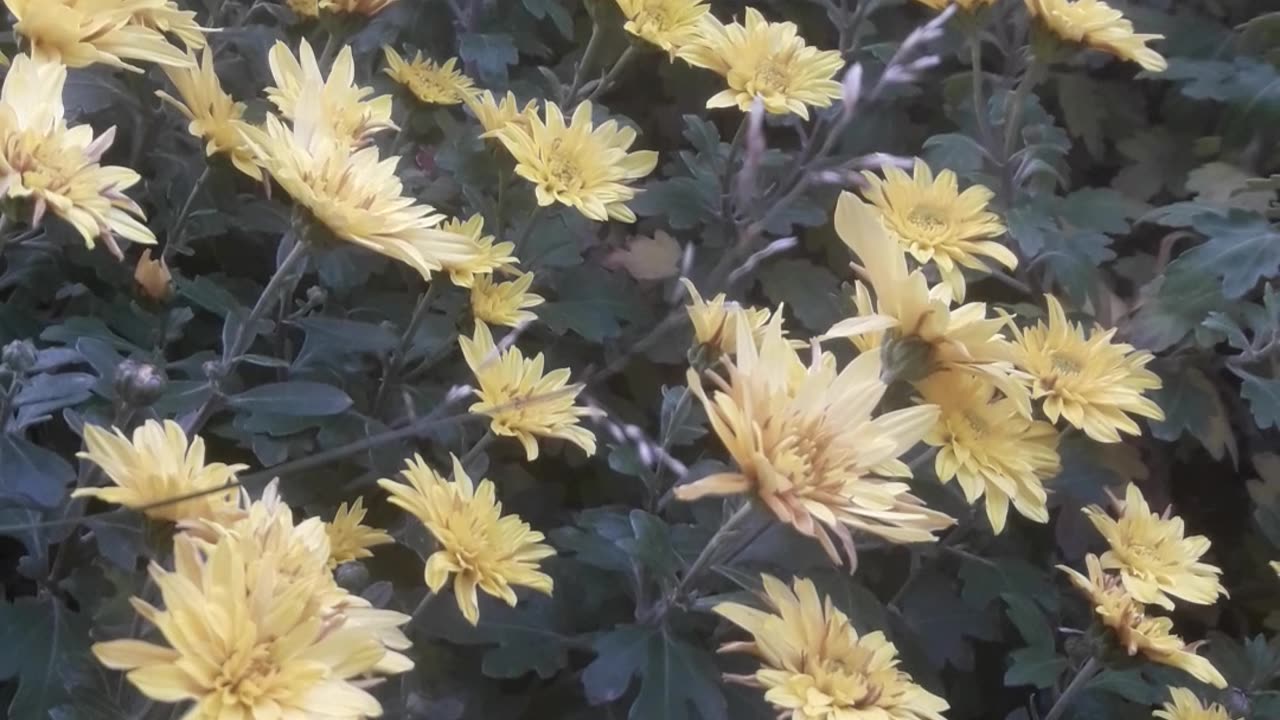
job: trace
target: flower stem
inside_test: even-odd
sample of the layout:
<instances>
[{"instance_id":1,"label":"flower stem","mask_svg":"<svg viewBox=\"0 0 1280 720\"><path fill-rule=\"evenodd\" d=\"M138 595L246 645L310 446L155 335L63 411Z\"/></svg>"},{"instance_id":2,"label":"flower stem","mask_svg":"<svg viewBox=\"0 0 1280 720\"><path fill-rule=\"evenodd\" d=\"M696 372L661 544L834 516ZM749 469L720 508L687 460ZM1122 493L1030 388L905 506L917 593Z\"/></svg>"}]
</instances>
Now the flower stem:
<instances>
[{"instance_id":1,"label":"flower stem","mask_svg":"<svg viewBox=\"0 0 1280 720\"><path fill-rule=\"evenodd\" d=\"M1028 66L1010 98L1009 105L1006 110L1004 143L1002 158L1006 166L1005 171L1008 175L1010 159L1014 153L1016 144L1021 134L1023 109L1027 98L1034 87L1039 81L1039 76L1044 68L1044 64L1038 55L1033 53L1030 58Z\"/></svg>"},{"instance_id":2,"label":"flower stem","mask_svg":"<svg viewBox=\"0 0 1280 720\"><path fill-rule=\"evenodd\" d=\"M372 406L375 413L380 410L390 387L398 378L404 367L409 348L422 323L426 319L430 307L439 293L440 286L439 279L431 281L426 291L420 295L409 321L400 339L399 343L390 356L386 370L375 394Z\"/></svg>"},{"instance_id":3,"label":"flower stem","mask_svg":"<svg viewBox=\"0 0 1280 720\"><path fill-rule=\"evenodd\" d=\"M696 585L698 579L717 559L728 545L739 533L752 514L753 506L751 502L746 502L722 525L708 542L684 576L674 595L677 600L687 597Z\"/></svg>"},{"instance_id":4,"label":"flower stem","mask_svg":"<svg viewBox=\"0 0 1280 720\"><path fill-rule=\"evenodd\" d=\"M186 226L195 200L207 183L211 175L211 168L206 166L193 185L180 210L168 235L168 239L162 253L162 260L167 266L171 261L174 255L185 248Z\"/></svg>"},{"instance_id":5,"label":"flower stem","mask_svg":"<svg viewBox=\"0 0 1280 720\"><path fill-rule=\"evenodd\" d=\"M595 62L601 48L603 34L599 21L594 19L591 35L584 53L575 70L571 86L565 96L566 101L571 102L575 100L586 76L586 72Z\"/></svg>"},{"instance_id":6,"label":"flower stem","mask_svg":"<svg viewBox=\"0 0 1280 720\"><path fill-rule=\"evenodd\" d=\"M639 56L639 51L635 44L628 46L611 68L603 77L587 97L587 100L593 100L612 85L635 57Z\"/></svg>"},{"instance_id":7,"label":"flower stem","mask_svg":"<svg viewBox=\"0 0 1280 720\"><path fill-rule=\"evenodd\" d=\"M1090 679L1103 668L1096 658L1090 658L1067 686L1046 715L1042 720L1059 720L1066 710L1069 704L1085 687Z\"/></svg>"},{"instance_id":8,"label":"flower stem","mask_svg":"<svg viewBox=\"0 0 1280 720\"><path fill-rule=\"evenodd\" d=\"M473 461L488 447L497 439L491 428L486 430L485 434L461 457L460 462L464 467Z\"/></svg>"},{"instance_id":9,"label":"flower stem","mask_svg":"<svg viewBox=\"0 0 1280 720\"><path fill-rule=\"evenodd\" d=\"M972 99L979 137L980 144L985 148L989 148L992 138L991 129L989 125L987 113L987 105L983 91L982 46L981 29L975 25L971 30L969 39L972 82Z\"/></svg>"}]
</instances>

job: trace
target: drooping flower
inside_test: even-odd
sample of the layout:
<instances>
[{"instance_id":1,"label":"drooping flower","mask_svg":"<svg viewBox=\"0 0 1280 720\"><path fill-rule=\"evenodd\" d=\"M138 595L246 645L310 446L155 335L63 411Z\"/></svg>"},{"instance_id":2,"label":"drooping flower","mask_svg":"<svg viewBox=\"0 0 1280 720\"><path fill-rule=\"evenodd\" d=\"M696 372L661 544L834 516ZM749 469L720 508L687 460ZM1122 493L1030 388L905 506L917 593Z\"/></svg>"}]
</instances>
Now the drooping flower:
<instances>
[{"instance_id":1,"label":"drooping flower","mask_svg":"<svg viewBox=\"0 0 1280 720\"><path fill-rule=\"evenodd\" d=\"M536 437L560 438L578 446L588 455L593 455L596 449L595 434L579 425L579 418L592 415L592 410L573 404L583 387L579 384L569 384L570 373L569 369L558 369L544 374L544 356L540 353L531 359L526 359L518 348L512 347L500 350L495 345L491 332L485 324L477 322L473 338L462 337L459 341L465 359L476 378L479 388L476 392L479 401L469 408L470 412L490 416L492 431L499 436L514 437L520 441L530 462L538 457L539 450Z\"/></svg>"},{"instance_id":2,"label":"drooping flower","mask_svg":"<svg viewBox=\"0 0 1280 720\"><path fill-rule=\"evenodd\" d=\"M964 300L966 285L961 268L990 272L990 268L981 258L990 258L1009 269L1017 267L1017 257L1004 245L991 239L1004 235L1005 229L997 215L986 208L994 193L980 185L975 185L960 193L955 172L944 170L935 176L927 164L917 158L912 177L896 167L885 167L883 179L870 172L863 173L869 184L863 195L879 210L885 228L919 264L936 264L957 303Z\"/></svg>"},{"instance_id":3,"label":"drooping flower","mask_svg":"<svg viewBox=\"0 0 1280 720\"><path fill-rule=\"evenodd\" d=\"M384 46L383 50L388 66L383 71L397 82L405 87L422 103L441 105L454 105L463 103L465 98L476 93L474 81L456 69L457 59L451 58L442 64L424 59L420 50L409 63L389 46Z\"/></svg>"},{"instance_id":4,"label":"drooping flower","mask_svg":"<svg viewBox=\"0 0 1280 720\"><path fill-rule=\"evenodd\" d=\"M361 15L367 17L372 17L396 2L396 0L319 0L319 8L332 13Z\"/></svg>"},{"instance_id":5,"label":"drooping flower","mask_svg":"<svg viewBox=\"0 0 1280 720\"><path fill-rule=\"evenodd\" d=\"M744 316L737 317L735 357L723 361L724 373L712 380L719 389L709 396L698 373L690 368L687 384L708 412L711 426L738 466L736 470L712 475L674 489L677 499L692 500L708 496L748 493L757 497L779 520L816 539L835 562L841 559L832 538L839 539L851 561L855 555L850 527L899 543L935 541L934 533L953 524L952 518L928 508L899 478L910 477L910 469L898 458L921 439L939 417L936 406L923 405L871 416L887 388L880 378L880 354L864 352L838 372L833 354L816 352L807 366L783 334L781 314L776 312L757 343Z\"/></svg>"},{"instance_id":6,"label":"drooping flower","mask_svg":"<svg viewBox=\"0 0 1280 720\"><path fill-rule=\"evenodd\" d=\"M739 316L743 316L754 337L758 340L771 317L770 310L763 308L745 307L735 302L729 302L723 292L705 301L691 281L686 278L681 278L692 303L685 307L693 326L696 343L716 349L720 353L733 353L737 347L736 334Z\"/></svg>"},{"instance_id":7,"label":"drooping flower","mask_svg":"<svg viewBox=\"0 0 1280 720\"><path fill-rule=\"evenodd\" d=\"M548 101L545 106L545 119L533 115L528 127L510 121L494 133L516 160L516 173L533 183L539 206L548 206L557 202L574 208L590 219L600 221L612 219L630 223L637 219L626 204L638 192L627 183L649 175L657 165L658 154L652 151L627 152L636 139L636 131L610 120L598 126L592 124L592 104L586 101L578 105L567 125L559 107Z\"/></svg>"},{"instance_id":8,"label":"drooping flower","mask_svg":"<svg viewBox=\"0 0 1280 720\"><path fill-rule=\"evenodd\" d=\"M84 428L85 451L76 456L98 465L112 481L112 486L76 489L72 497L96 497L104 501L143 511L150 518L172 521L222 518L237 511L237 490L228 486L247 465L205 464L205 442L198 435L190 441L177 422L149 420L133 431L131 440L118 429L109 432L98 426L86 424Z\"/></svg>"},{"instance_id":9,"label":"drooping flower","mask_svg":"<svg viewBox=\"0 0 1280 720\"><path fill-rule=\"evenodd\" d=\"M1085 514L1111 546L1100 558L1103 569L1118 571L1125 588L1138 602L1157 605L1172 610L1174 597L1194 604L1213 605L1219 596L1227 594L1220 581L1221 569L1200 560L1212 545L1205 536L1185 536L1184 522L1180 517L1163 516L1153 513L1137 485L1132 483L1127 486L1124 502L1116 502L1120 518L1114 519L1102 508L1094 505L1084 509Z\"/></svg>"},{"instance_id":10,"label":"drooping flower","mask_svg":"<svg viewBox=\"0 0 1280 720\"><path fill-rule=\"evenodd\" d=\"M152 259L152 252L149 247L141 254L135 267L134 280L142 295L153 302L167 302L173 295L172 276L163 257L157 260Z\"/></svg>"},{"instance_id":11,"label":"drooping flower","mask_svg":"<svg viewBox=\"0 0 1280 720\"><path fill-rule=\"evenodd\" d=\"M1059 301L1051 295L1046 295L1049 319L1023 331L1015 328L1014 363L1032 378L1031 397L1043 400L1044 414L1055 423L1060 416L1095 440L1105 443L1120 442L1122 433L1137 435L1142 431L1129 413L1160 421L1165 420L1162 410L1142 393L1162 387L1159 376L1144 368L1154 357L1147 351L1137 351L1129 344L1112 342L1116 330L1097 327L1086 333L1083 326L1069 321Z\"/></svg>"},{"instance_id":12,"label":"drooping flower","mask_svg":"<svg viewBox=\"0 0 1280 720\"><path fill-rule=\"evenodd\" d=\"M471 246L471 255L455 263L451 258L443 260L444 268L449 272L451 282L460 287L471 288L478 276L488 275L500 268L511 268L519 261L514 255L514 243L508 242L496 243L493 236L484 234L484 220L482 215L476 214L464 221L457 219L449 219L442 224L441 230L457 234L468 239Z\"/></svg>"},{"instance_id":13,"label":"drooping flower","mask_svg":"<svg viewBox=\"0 0 1280 720\"><path fill-rule=\"evenodd\" d=\"M106 3L89 0L3 0L17 20L13 30L29 41L31 58L41 63L57 62L75 68L101 63L137 72L143 70L127 60L141 61L180 67L190 63L188 54L169 43L161 32L144 24L147 18L176 9L165 0L135 0L131 2Z\"/></svg>"},{"instance_id":14,"label":"drooping flower","mask_svg":"<svg viewBox=\"0 0 1280 720\"><path fill-rule=\"evenodd\" d=\"M832 78L845 64L839 51L824 51L808 46L798 34L798 27L792 22L773 23L766 21L758 10L747 7L744 25L737 22L726 26L709 14L704 18L698 40L680 49L678 56L696 66L711 70L724 77L729 87L707 100L707 108L737 107L745 113L759 97L766 112L773 114L794 114L808 120L810 106L825 109L842 96L842 84Z\"/></svg>"},{"instance_id":15,"label":"drooping flower","mask_svg":"<svg viewBox=\"0 0 1280 720\"><path fill-rule=\"evenodd\" d=\"M719 603L712 610L752 635L752 642L730 642L721 647L721 652L746 652L760 659L761 667L750 676L729 675L727 679L764 690L764 699L777 709L779 719L804 720L943 720L942 712L950 708L947 702L915 683L911 676L898 667L897 649L880 631L860 635L844 613L835 607L830 597L820 598L812 581L797 578L791 587L770 575L763 575L765 611L737 603Z\"/></svg>"},{"instance_id":16,"label":"drooping flower","mask_svg":"<svg viewBox=\"0 0 1280 720\"><path fill-rule=\"evenodd\" d=\"M0 197L31 202L30 224L38 226L49 211L73 225L91 249L100 238L119 259L124 256L116 241L120 238L143 244L154 244L155 236L139 219L144 217L141 208L123 192L141 180L138 174L129 168L98 164L102 154L113 144L114 127L95 138L91 126L67 127L62 96L68 68L56 62L38 62L19 54L6 75L0 95Z\"/></svg>"},{"instance_id":17,"label":"drooping flower","mask_svg":"<svg viewBox=\"0 0 1280 720\"><path fill-rule=\"evenodd\" d=\"M492 275L482 275L476 276L470 290L470 300L473 316L479 321L490 324L513 327L536 319L536 315L526 309L543 304L544 298L528 291L533 281L533 273L522 273L514 281L496 283Z\"/></svg>"},{"instance_id":18,"label":"drooping flower","mask_svg":"<svg viewBox=\"0 0 1280 720\"><path fill-rule=\"evenodd\" d=\"M677 51L698 39L700 26L710 9L702 0L617 0L619 8L626 19L624 30L662 49L674 58Z\"/></svg>"},{"instance_id":19,"label":"drooping flower","mask_svg":"<svg viewBox=\"0 0 1280 720\"><path fill-rule=\"evenodd\" d=\"M962 11L971 12L985 6L993 5L997 0L915 0L918 2L938 11L944 10L948 7L952 5L958 6Z\"/></svg>"},{"instance_id":20,"label":"drooping flower","mask_svg":"<svg viewBox=\"0 0 1280 720\"><path fill-rule=\"evenodd\" d=\"M513 123L528 133L532 127L533 121L537 116L537 100L529 100L522 108L513 93L509 91L499 100L490 90L484 90L477 94L465 96L463 101L480 123L484 131L483 137L493 137L496 133Z\"/></svg>"},{"instance_id":21,"label":"drooping flower","mask_svg":"<svg viewBox=\"0 0 1280 720\"><path fill-rule=\"evenodd\" d=\"M372 556L371 547L393 543L394 539L383 530L362 524L367 512L363 506L363 498L358 498L350 506L344 502L338 507L333 520L324 525L330 547L329 567L332 568L343 563Z\"/></svg>"},{"instance_id":22,"label":"drooping flower","mask_svg":"<svg viewBox=\"0 0 1280 720\"><path fill-rule=\"evenodd\" d=\"M1012 400L997 396L995 387L987 380L953 371L944 371L932 375L917 385L923 400L939 406L941 414L938 421L924 437L926 444L940 448L935 458L936 475L944 483L956 479L970 505L984 497L987 517L995 534L1003 532L1010 504L1020 514L1038 523L1048 523L1047 496L1044 483L1060 471L1060 461L1057 451L1058 433L1051 424L1023 417Z\"/></svg>"},{"instance_id":23,"label":"drooping flower","mask_svg":"<svg viewBox=\"0 0 1280 720\"><path fill-rule=\"evenodd\" d=\"M1152 72L1163 72L1168 66L1166 58L1147 46L1148 41L1162 39L1164 35L1136 33L1133 24L1119 11L1101 0L1025 0L1029 13L1053 34L1065 41L1097 49L1124 60L1131 61Z\"/></svg>"},{"instance_id":24,"label":"drooping flower","mask_svg":"<svg viewBox=\"0 0 1280 720\"><path fill-rule=\"evenodd\" d=\"M1191 690L1185 688L1169 687L1170 702L1165 702L1161 708L1153 712L1153 717L1165 720L1233 720L1225 708L1217 703L1204 705Z\"/></svg>"},{"instance_id":25,"label":"drooping flower","mask_svg":"<svg viewBox=\"0 0 1280 720\"><path fill-rule=\"evenodd\" d=\"M1067 566L1057 566L1068 575L1073 585L1088 597L1100 622L1110 630L1119 647L1131 656L1141 655L1151 661L1180 669L1201 681L1219 688L1226 688L1226 681L1207 659L1195 654L1196 644L1189 645L1172 633L1173 623L1169 618L1148 615L1145 607L1126 590L1119 576L1104 571L1097 556L1090 554L1086 556L1088 578Z\"/></svg>"},{"instance_id":26,"label":"drooping flower","mask_svg":"<svg viewBox=\"0 0 1280 720\"><path fill-rule=\"evenodd\" d=\"M438 543L439 549L428 558L424 571L426 585L433 592L439 592L452 576L457 605L465 618L474 626L480 621L476 588L514 607L518 601L513 586L526 587L549 596L553 591L553 579L539 570L538 562L555 554L555 550L543 542L543 533L534 530L517 515L503 515L493 482L483 478L477 487L457 459L453 457L453 482L447 481L428 466L420 456L415 456L401 474L406 484L383 478L378 484L391 494L390 501L418 518Z\"/></svg>"},{"instance_id":27,"label":"drooping flower","mask_svg":"<svg viewBox=\"0 0 1280 720\"><path fill-rule=\"evenodd\" d=\"M368 144L376 133L397 127L391 120L392 97L388 95L373 97L374 89L355 85L354 62L350 46L344 46L335 59L327 75L322 72L310 44L304 38L296 58L285 43L278 41L269 52L268 59L275 86L266 89L267 97L277 108L282 116L298 125L298 116L303 107L303 88L319 88L304 102L319 103L314 119L325 124L333 136L346 139L352 147L361 147Z\"/></svg>"},{"instance_id":28,"label":"drooping flower","mask_svg":"<svg viewBox=\"0 0 1280 720\"><path fill-rule=\"evenodd\" d=\"M252 148L245 138L257 138L261 142L261 130L244 120L245 104L236 101L224 91L216 74L211 51L206 47L198 61L193 56L191 68L163 68L178 92L179 99L163 91L156 91L159 97L173 106L189 120L188 133L206 142L206 155L210 157L224 152L239 171L259 181L263 179L263 172L256 162Z\"/></svg>"}]
</instances>

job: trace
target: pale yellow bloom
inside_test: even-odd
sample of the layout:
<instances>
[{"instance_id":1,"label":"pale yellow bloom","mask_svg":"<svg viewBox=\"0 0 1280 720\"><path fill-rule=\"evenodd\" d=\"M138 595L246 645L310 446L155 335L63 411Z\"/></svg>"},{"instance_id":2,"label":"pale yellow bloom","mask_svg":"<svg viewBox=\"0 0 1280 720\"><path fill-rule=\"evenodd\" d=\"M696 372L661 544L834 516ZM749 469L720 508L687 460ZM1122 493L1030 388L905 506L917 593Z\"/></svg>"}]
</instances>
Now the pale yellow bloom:
<instances>
[{"instance_id":1,"label":"pale yellow bloom","mask_svg":"<svg viewBox=\"0 0 1280 720\"><path fill-rule=\"evenodd\" d=\"M480 123L484 131L483 137L492 137L495 133L511 124L515 124L527 132L532 128L533 121L537 116L537 100L529 100L522 108L514 95L510 90L499 100L490 90L484 90L477 94L464 96L463 101Z\"/></svg>"},{"instance_id":2,"label":"pale yellow bloom","mask_svg":"<svg viewBox=\"0 0 1280 720\"><path fill-rule=\"evenodd\" d=\"M166 302L173 296L172 277L168 267L163 258L152 260L152 252L149 247L141 254L135 267L134 280L138 287L146 298L155 302Z\"/></svg>"},{"instance_id":3,"label":"pale yellow bloom","mask_svg":"<svg viewBox=\"0 0 1280 720\"><path fill-rule=\"evenodd\" d=\"M966 293L966 283L961 267L990 273L990 268L981 258L990 258L1009 269L1016 268L1017 258L1005 245L990 239L1004 235L1005 229L997 215L986 209L994 194L984 186L974 185L960 193L955 172L944 170L935 176L927 164L917 158L912 177L896 167L886 167L884 180L870 172L862 173L869 184L863 195L879 210L886 229L918 263L936 265L957 302L963 301Z\"/></svg>"},{"instance_id":4,"label":"pale yellow bloom","mask_svg":"<svg viewBox=\"0 0 1280 720\"><path fill-rule=\"evenodd\" d=\"M428 558L424 571L425 583L432 593L439 592L452 576L457 605L465 618L474 626L480 621L476 588L514 607L518 601L513 586L527 587L548 596L553 592L553 579L539 570L538 562L555 554L555 550L543 542L543 533L534 530L517 515L503 515L493 482L483 478L477 487L457 459L453 457L453 482L447 481L428 466L420 456L415 456L401 474L406 484L383 478L378 484L391 494L390 502L416 516L436 540L439 549Z\"/></svg>"},{"instance_id":5,"label":"pale yellow bloom","mask_svg":"<svg viewBox=\"0 0 1280 720\"><path fill-rule=\"evenodd\" d=\"M484 220L482 215L474 214L465 221L458 219L447 219L441 226L441 230L465 237L470 243L471 255L458 261L447 259L443 261L444 269L449 272L452 283L460 287L471 288L478 276L488 275L500 268L509 269L519 261L514 255L514 243L508 242L496 243L493 236L484 234Z\"/></svg>"},{"instance_id":6,"label":"pale yellow bloom","mask_svg":"<svg viewBox=\"0 0 1280 720\"><path fill-rule=\"evenodd\" d=\"M764 699L778 711L778 717L794 720L944 720L942 713L950 708L947 702L915 683L910 675L898 668L897 648L879 631L860 636L846 615L834 606L830 597L820 598L812 581L797 578L791 587L771 576L763 575L765 611L737 603L719 603L712 610L752 635L752 641L723 644L720 652L746 652L760 659L761 666L753 675L728 675L727 679L764 690Z\"/></svg>"},{"instance_id":7,"label":"pale yellow bloom","mask_svg":"<svg viewBox=\"0 0 1280 720\"><path fill-rule=\"evenodd\" d=\"M961 10L970 12L985 6L989 6L994 4L997 0L915 0L933 9L941 11L952 5L958 6Z\"/></svg>"},{"instance_id":8,"label":"pale yellow bloom","mask_svg":"<svg viewBox=\"0 0 1280 720\"><path fill-rule=\"evenodd\" d=\"M1119 11L1101 0L1025 0L1029 12L1049 31L1063 40L1097 49L1124 60L1133 61L1148 71L1161 72L1167 69L1167 62L1163 56L1147 46L1148 41L1162 39L1164 35L1136 33L1132 23Z\"/></svg>"},{"instance_id":9,"label":"pale yellow bloom","mask_svg":"<svg viewBox=\"0 0 1280 720\"><path fill-rule=\"evenodd\" d=\"M362 15L368 17L372 17L393 4L397 0L319 0L319 8L333 13Z\"/></svg>"},{"instance_id":10,"label":"pale yellow bloom","mask_svg":"<svg viewBox=\"0 0 1280 720\"><path fill-rule=\"evenodd\" d=\"M545 106L545 120L533 115L527 128L511 121L493 133L516 160L516 173L533 184L539 206L548 206L557 202L574 208L590 219L600 221L612 219L630 223L637 219L626 204L638 192L627 183L647 176L657 166L658 154L653 151L627 152L636 139L636 131L610 120L597 127L592 122L592 106L590 102L579 103L567 125L559 107L548 101Z\"/></svg>"},{"instance_id":11,"label":"pale yellow bloom","mask_svg":"<svg viewBox=\"0 0 1280 720\"><path fill-rule=\"evenodd\" d=\"M536 319L536 315L525 309L544 304L544 298L528 291L534 278L532 273L522 273L515 280L501 283L495 282L492 275L482 275L476 276L470 290L470 300L473 316L478 320L489 324L513 327Z\"/></svg>"},{"instance_id":12,"label":"pale yellow bloom","mask_svg":"<svg viewBox=\"0 0 1280 720\"><path fill-rule=\"evenodd\" d=\"M1048 321L1023 330L1015 330L1014 363L1032 378L1031 397L1044 400L1042 406L1047 418L1056 423L1060 416L1095 440L1105 443L1121 442L1121 433L1137 435L1142 431L1129 413L1160 421L1164 420L1164 412L1143 392L1161 388L1161 378L1144 367L1154 358L1150 352L1136 350L1128 344L1111 342L1117 330L1097 327L1086 333L1083 326L1069 321L1059 301L1051 295L1045 295L1049 313Z\"/></svg>"},{"instance_id":13,"label":"pale yellow bloom","mask_svg":"<svg viewBox=\"0 0 1280 720\"><path fill-rule=\"evenodd\" d=\"M452 58L441 64L424 59L421 51L417 52L412 61L408 62L389 46L384 46L383 50L388 66L383 71L394 80L408 89L420 101L427 104L454 105L463 103L465 98L477 92L472 79L455 69L458 59Z\"/></svg>"},{"instance_id":14,"label":"pale yellow bloom","mask_svg":"<svg viewBox=\"0 0 1280 720\"><path fill-rule=\"evenodd\" d=\"M616 0L626 21L623 27L628 32L666 51L674 58L677 51L698 39L700 27L710 9L702 0Z\"/></svg>"},{"instance_id":15,"label":"pale yellow bloom","mask_svg":"<svg viewBox=\"0 0 1280 720\"><path fill-rule=\"evenodd\" d=\"M256 180L263 180L263 174L255 159L251 145L245 138L256 138L261 142L261 130L244 120L245 104L236 101L224 91L216 74L211 51L206 47L198 61L193 56L191 68L163 68L178 92L179 99L163 91L157 91L158 96L172 105L189 120L188 133L206 141L205 152L208 157L224 152L237 169Z\"/></svg>"},{"instance_id":16,"label":"pale yellow bloom","mask_svg":"<svg viewBox=\"0 0 1280 720\"><path fill-rule=\"evenodd\" d=\"M330 550L329 567L332 568L343 563L372 556L371 547L393 543L394 539L382 529L368 526L362 524L367 512L363 506L363 498L359 498L350 506L344 502L338 507L333 520L324 525L329 540Z\"/></svg>"},{"instance_id":17,"label":"pale yellow bloom","mask_svg":"<svg viewBox=\"0 0 1280 720\"><path fill-rule=\"evenodd\" d=\"M1145 606L1131 596L1118 576L1106 573L1096 555L1090 554L1086 557L1088 578L1067 566L1057 566L1067 574L1072 583L1088 597L1100 622L1110 630L1119 647L1131 656L1141 655L1151 661L1180 669L1201 681L1219 688L1226 688L1226 681L1207 659L1195 654L1196 644L1189 645L1172 633L1173 623L1169 618L1148 615Z\"/></svg>"},{"instance_id":18,"label":"pale yellow bloom","mask_svg":"<svg viewBox=\"0 0 1280 720\"><path fill-rule=\"evenodd\" d=\"M164 35L172 35L178 38L189 52L207 47L205 31L196 21L196 12L182 9L172 0L130 0L121 4L134 6L130 23L154 30ZM83 5L86 0L80 0Z\"/></svg>"},{"instance_id":19,"label":"pale yellow bloom","mask_svg":"<svg viewBox=\"0 0 1280 720\"><path fill-rule=\"evenodd\" d=\"M284 118L296 124L304 103L319 103L313 117L324 124L335 137L346 139L351 146L360 147L369 144L376 133L397 128L391 119L392 97L388 95L373 97L374 89L355 85L354 63L351 46L344 46L338 54L326 76L320 68L310 45L304 38L296 58L285 43L278 41L269 52L268 59L275 86L266 88L266 95ZM304 100L303 88L318 89Z\"/></svg>"},{"instance_id":20,"label":"pale yellow bloom","mask_svg":"<svg viewBox=\"0 0 1280 720\"><path fill-rule=\"evenodd\" d=\"M736 334L739 316L743 316L755 339L760 339L772 313L766 308L745 307L735 302L728 301L724 293L717 294L709 301L705 301L692 283L686 278L681 279L690 297L692 303L685 307L693 326L696 343L716 349L720 353L733 353L737 345Z\"/></svg>"},{"instance_id":21,"label":"pale yellow bloom","mask_svg":"<svg viewBox=\"0 0 1280 720\"><path fill-rule=\"evenodd\" d=\"M477 322L473 338L462 337L459 341L465 360L475 376L479 387L476 391L479 401L469 408L470 412L487 415L491 418L491 430L499 436L514 437L520 441L530 462L539 456L537 436L563 439L580 447L588 455L595 454L596 444L593 433L579 425L580 418L592 415L592 410L573 404L583 387L579 384L569 384L570 373L569 369L558 369L544 374L544 357L541 353L527 360L518 348L512 347L500 350L495 345L491 332L483 322Z\"/></svg>"},{"instance_id":22,"label":"pale yellow bloom","mask_svg":"<svg viewBox=\"0 0 1280 720\"><path fill-rule=\"evenodd\" d=\"M707 108L735 107L748 112L758 97L766 112L773 114L794 114L808 120L810 106L824 109L843 96L841 83L831 78L845 65L838 51L822 51L807 45L792 22L773 23L766 21L760 11L747 7L744 25L737 22L726 26L709 14L704 17L699 40L680 49L677 55L693 65L711 70L724 77L729 87L708 99Z\"/></svg>"},{"instance_id":23,"label":"pale yellow bloom","mask_svg":"<svg viewBox=\"0 0 1280 720\"><path fill-rule=\"evenodd\" d=\"M75 68L101 63L138 72L143 71L127 59L181 67L191 63L187 53L170 44L162 33L146 24L150 20L171 19L176 7L164 0L133 0L129 2L105 2L101 0L3 0L17 20L14 30L30 42L30 55L38 62L57 62ZM184 37L191 38L190 33L184 32Z\"/></svg>"},{"instance_id":24,"label":"pale yellow bloom","mask_svg":"<svg viewBox=\"0 0 1280 720\"><path fill-rule=\"evenodd\" d=\"M1216 703L1204 705L1191 690L1185 688L1169 687L1170 701L1163 704L1162 708L1153 712L1153 717L1165 720L1233 720L1224 707Z\"/></svg>"},{"instance_id":25,"label":"pale yellow bloom","mask_svg":"<svg viewBox=\"0 0 1280 720\"><path fill-rule=\"evenodd\" d=\"M319 13L319 0L285 0L287 5L300 19L305 20L314 19L318 17Z\"/></svg>"}]
</instances>

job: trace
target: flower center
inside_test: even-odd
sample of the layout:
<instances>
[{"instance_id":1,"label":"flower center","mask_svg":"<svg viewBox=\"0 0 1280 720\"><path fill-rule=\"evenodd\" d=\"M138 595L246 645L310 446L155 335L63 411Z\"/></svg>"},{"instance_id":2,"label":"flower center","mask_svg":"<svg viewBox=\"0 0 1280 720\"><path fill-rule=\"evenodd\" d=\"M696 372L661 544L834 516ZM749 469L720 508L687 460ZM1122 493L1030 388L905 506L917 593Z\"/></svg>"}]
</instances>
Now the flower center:
<instances>
[{"instance_id":1,"label":"flower center","mask_svg":"<svg viewBox=\"0 0 1280 720\"><path fill-rule=\"evenodd\" d=\"M561 140L556 140L552 146L552 152L546 163L545 174L548 180L548 184L557 189L570 190L580 185L581 172L578 164L575 159L560 152Z\"/></svg>"},{"instance_id":2,"label":"flower center","mask_svg":"<svg viewBox=\"0 0 1280 720\"><path fill-rule=\"evenodd\" d=\"M635 21L640 27L650 31L659 31L667 29L669 25L669 20L666 8L662 7L646 7L637 14Z\"/></svg>"},{"instance_id":3,"label":"flower center","mask_svg":"<svg viewBox=\"0 0 1280 720\"><path fill-rule=\"evenodd\" d=\"M916 230L926 236L935 236L944 232L950 227L945 215L936 209L928 206L921 206L913 209L907 216L908 223Z\"/></svg>"},{"instance_id":4,"label":"flower center","mask_svg":"<svg viewBox=\"0 0 1280 720\"><path fill-rule=\"evenodd\" d=\"M1061 352L1053 352L1050 358L1055 372L1062 376L1073 377L1080 374L1084 364L1074 357L1067 353Z\"/></svg>"},{"instance_id":5,"label":"flower center","mask_svg":"<svg viewBox=\"0 0 1280 720\"><path fill-rule=\"evenodd\" d=\"M749 87L755 94L764 95L770 95L783 94L789 85L790 78L787 64L784 59L768 59L758 65Z\"/></svg>"},{"instance_id":6,"label":"flower center","mask_svg":"<svg viewBox=\"0 0 1280 720\"><path fill-rule=\"evenodd\" d=\"M252 706L271 689L277 670L276 664L273 660L270 644L258 644L248 651L248 655L234 655L226 660L214 682L214 689L233 701L246 706Z\"/></svg>"}]
</instances>

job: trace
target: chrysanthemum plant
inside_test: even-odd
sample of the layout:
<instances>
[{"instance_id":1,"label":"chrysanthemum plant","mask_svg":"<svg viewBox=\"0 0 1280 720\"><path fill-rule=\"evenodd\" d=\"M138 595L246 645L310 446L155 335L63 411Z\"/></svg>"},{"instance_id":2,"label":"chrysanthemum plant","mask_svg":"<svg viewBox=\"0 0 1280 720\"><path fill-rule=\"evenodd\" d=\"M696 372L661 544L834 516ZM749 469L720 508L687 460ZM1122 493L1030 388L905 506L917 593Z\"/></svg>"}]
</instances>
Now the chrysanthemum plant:
<instances>
[{"instance_id":1,"label":"chrysanthemum plant","mask_svg":"<svg viewBox=\"0 0 1280 720\"><path fill-rule=\"evenodd\" d=\"M870 720L1280 719L1280 376L1280 15L1267 0L759 0L3 0L9 30L0 44L0 699L5 717L242 720L402 718L550 718Z\"/></svg>"}]
</instances>

